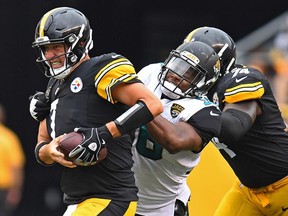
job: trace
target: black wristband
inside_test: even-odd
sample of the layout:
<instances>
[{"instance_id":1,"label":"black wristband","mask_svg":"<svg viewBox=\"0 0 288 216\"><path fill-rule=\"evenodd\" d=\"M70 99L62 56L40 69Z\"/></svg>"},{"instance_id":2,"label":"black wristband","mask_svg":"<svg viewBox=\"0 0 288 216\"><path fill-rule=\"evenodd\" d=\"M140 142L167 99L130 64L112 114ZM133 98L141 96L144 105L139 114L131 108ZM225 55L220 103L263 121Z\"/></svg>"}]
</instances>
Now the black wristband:
<instances>
[{"instance_id":1,"label":"black wristband","mask_svg":"<svg viewBox=\"0 0 288 216\"><path fill-rule=\"evenodd\" d=\"M43 148L43 146L48 144L49 143L44 141L36 145L34 153L35 153L35 157L37 162L42 165L46 166L50 166L54 164L55 163L49 164L47 164L41 160L39 156L39 152L41 148L42 146Z\"/></svg>"}]
</instances>

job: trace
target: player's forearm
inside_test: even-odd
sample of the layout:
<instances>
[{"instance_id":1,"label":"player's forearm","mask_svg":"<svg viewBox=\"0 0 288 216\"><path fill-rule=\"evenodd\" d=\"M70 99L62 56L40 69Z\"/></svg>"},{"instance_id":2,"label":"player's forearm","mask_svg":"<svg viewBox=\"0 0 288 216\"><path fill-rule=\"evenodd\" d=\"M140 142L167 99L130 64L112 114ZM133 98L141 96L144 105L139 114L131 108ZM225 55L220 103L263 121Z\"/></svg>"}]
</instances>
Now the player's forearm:
<instances>
[{"instance_id":1,"label":"player's forearm","mask_svg":"<svg viewBox=\"0 0 288 216\"><path fill-rule=\"evenodd\" d=\"M168 150L170 153L174 153L178 152L178 148L177 144L180 139L178 132L178 128L167 120L161 116L157 116L157 117L146 125L149 131L152 136L157 142L159 144L164 148ZM175 137L179 137L176 141Z\"/></svg>"},{"instance_id":2,"label":"player's forearm","mask_svg":"<svg viewBox=\"0 0 288 216\"><path fill-rule=\"evenodd\" d=\"M52 164L54 163L53 159L50 158L46 151L46 148L49 143L50 143L51 139L48 133L46 125L46 120L42 120L39 125L38 138L38 142L35 147L35 155L36 159L40 164L47 165Z\"/></svg>"},{"instance_id":3,"label":"player's forearm","mask_svg":"<svg viewBox=\"0 0 288 216\"><path fill-rule=\"evenodd\" d=\"M43 141L39 143L38 143L35 148L35 155L37 162L43 165L52 165L55 161L51 158L47 152L47 148L49 144L49 142Z\"/></svg>"},{"instance_id":4,"label":"player's forearm","mask_svg":"<svg viewBox=\"0 0 288 216\"><path fill-rule=\"evenodd\" d=\"M157 116L155 119L146 125L151 135L156 141L159 144L168 151L173 154L183 150L194 151L200 151L202 148L202 139L196 131L193 126L186 122L181 121L174 124L170 122L166 119L161 116Z\"/></svg>"}]
</instances>

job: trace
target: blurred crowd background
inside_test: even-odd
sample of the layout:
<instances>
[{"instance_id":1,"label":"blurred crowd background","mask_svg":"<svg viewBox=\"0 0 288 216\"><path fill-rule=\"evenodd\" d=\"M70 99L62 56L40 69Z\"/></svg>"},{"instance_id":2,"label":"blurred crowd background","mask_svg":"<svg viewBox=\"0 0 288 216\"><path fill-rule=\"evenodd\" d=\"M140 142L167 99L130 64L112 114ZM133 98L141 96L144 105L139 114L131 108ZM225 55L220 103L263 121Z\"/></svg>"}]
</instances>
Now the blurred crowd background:
<instances>
[{"instance_id":1,"label":"blurred crowd background","mask_svg":"<svg viewBox=\"0 0 288 216\"><path fill-rule=\"evenodd\" d=\"M257 68L266 75L274 91L275 96L282 113L283 118L288 122L288 108L287 104L288 100L288 9L287 11L269 21L237 41L236 45L238 49L238 62L246 64Z\"/></svg>"},{"instance_id":2,"label":"blurred crowd background","mask_svg":"<svg viewBox=\"0 0 288 216\"><path fill-rule=\"evenodd\" d=\"M22 1L10 0L1 5L0 21L1 27L0 39L2 48L0 62L1 83L0 102L6 109L7 120L6 124L17 133L22 144L26 160L24 170L25 177L22 192L22 198L14 216L54 216L61 215L65 207L62 203L62 195L59 188L61 166L44 167L36 163L34 155L34 148L36 141L38 123L31 118L29 112L29 95L34 94L36 90L44 91L48 80L37 68L35 61L37 53L30 47L34 37L35 28L42 15L54 7L65 6L75 7L84 13L89 19L93 30L94 48L91 52L91 56L114 51L123 55L131 60L137 70L150 63L164 61L169 52L180 44L185 36L193 29L202 26L213 26L222 29L232 36L236 43L238 51L238 62L258 67L262 72L266 74L272 85L284 118L288 120L288 108L287 103L288 83L288 3L282 0L273 1L266 5L263 1L258 0L252 1L245 0L239 1L214 1L210 0L196 1L172 1L156 0L152 1L114 0L32 0Z\"/></svg>"}]
</instances>

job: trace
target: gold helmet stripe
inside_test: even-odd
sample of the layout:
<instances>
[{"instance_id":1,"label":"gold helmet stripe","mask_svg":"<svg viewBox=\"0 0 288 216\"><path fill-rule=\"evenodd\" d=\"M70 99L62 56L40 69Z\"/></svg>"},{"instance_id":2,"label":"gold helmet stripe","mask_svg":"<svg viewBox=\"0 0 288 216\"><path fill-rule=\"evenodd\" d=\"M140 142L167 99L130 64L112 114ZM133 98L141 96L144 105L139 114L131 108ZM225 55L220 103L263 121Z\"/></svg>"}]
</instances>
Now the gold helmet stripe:
<instances>
[{"instance_id":1,"label":"gold helmet stripe","mask_svg":"<svg viewBox=\"0 0 288 216\"><path fill-rule=\"evenodd\" d=\"M200 27L195 29L188 34L184 40L183 43L187 43L191 41L193 36L197 31L202 29L206 27L205 25L204 27Z\"/></svg>"},{"instance_id":2,"label":"gold helmet stripe","mask_svg":"<svg viewBox=\"0 0 288 216\"><path fill-rule=\"evenodd\" d=\"M53 9L49 11L45 14L44 15L41 20L39 28L39 37L43 37L44 35L44 28L47 20L51 13L58 9L59 8L54 8L56 9Z\"/></svg>"}]
</instances>

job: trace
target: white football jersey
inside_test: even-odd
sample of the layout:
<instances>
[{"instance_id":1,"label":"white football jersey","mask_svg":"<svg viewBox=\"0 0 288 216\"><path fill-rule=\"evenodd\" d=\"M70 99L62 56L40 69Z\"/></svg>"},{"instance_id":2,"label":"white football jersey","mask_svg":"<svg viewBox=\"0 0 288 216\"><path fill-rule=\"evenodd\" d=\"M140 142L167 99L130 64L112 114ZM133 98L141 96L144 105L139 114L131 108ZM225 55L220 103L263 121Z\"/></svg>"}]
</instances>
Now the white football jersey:
<instances>
[{"instance_id":1,"label":"white football jersey","mask_svg":"<svg viewBox=\"0 0 288 216\"><path fill-rule=\"evenodd\" d=\"M186 178L192 170L199 162L199 154L188 151L182 151L175 154L171 154L154 141L152 137L150 136L146 127L142 127L136 130L136 135L133 144L133 155L134 165L132 169L135 173L136 184L139 190L138 194L139 200L137 206L137 214L148 216L174 216L174 206L176 198L180 200L185 204L189 201L190 191L186 182ZM218 108L205 97L199 98L185 98L176 100L162 99L161 85L159 82L159 74L161 71L162 64L158 63L149 65L142 69L138 74L139 77L150 90L161 100L164 107L164 111L161 115L172 123L176 123L180 121L188 121L194 114L199 113L206 107L209 111L206 108L205 115L209 115L210 110L218 110ZM211 128L211 122L207 121L205 124Z\"/></svg>"}]
</instances>

